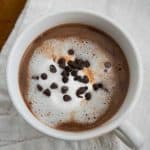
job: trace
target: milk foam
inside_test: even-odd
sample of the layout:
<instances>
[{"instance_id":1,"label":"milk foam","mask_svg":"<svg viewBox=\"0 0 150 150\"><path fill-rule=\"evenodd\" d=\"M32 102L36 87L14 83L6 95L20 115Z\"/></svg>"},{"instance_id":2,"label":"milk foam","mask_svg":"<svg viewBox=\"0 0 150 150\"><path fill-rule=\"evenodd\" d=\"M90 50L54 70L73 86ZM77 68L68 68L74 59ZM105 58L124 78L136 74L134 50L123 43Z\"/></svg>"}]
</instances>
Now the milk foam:
<instances>
[{"instance_id":1,"label":"milk foam","mask_svg":"<svg viewBox=\"0 0 150 150\"><path fill-rule=\"evenodd\" d=\"M110 61L108 62L114 63L109 53L104 50L104 48L89 40L83 39L82 40L76 37L68 37L64 38L49 39L43 42L40 46L36 48L30 60L29 65L29 88L27 93L28 97L28 101L32 102L31 110L34 115L40 120L44 123L51 127L55 127L59 123L64 122L68 122L73 120L82 123L93 123L101 116L105 113L109 106L109 102L112 100L111 98L114 92L114 87L118 87L118 83L116 77L115 72L113 67L108 70L107 75L104 71L104 62ZM62 70L58 65L57 61L59 57L64 57L69 60L70 59L74 60L74 57L81 58L84 60L89 60L90 64L90 69L93 74L93 79L87 84L81 83L77 81L74 81L72 76L69 76L69 81L64 84L62 80L61 74ZM82 86L88 86L88 90L92 95L91 99L88 101L83 98L76 97L76 90ZM63 85L68 86L69 90L68 90L67 94L71 96L72 100L66 103L63 99L63 95L60 90ZM102 90L94 91L92 87L92 83L102 82L109 92ZM41 84L44 89L49 88L51 91L51 96L49 97L45 96L43 93L38 91L36 87L37 84ZM38 80L31 80L33 75L40 75L41 73L45 73L49 76L47 80L42 80L41 78ZM52 73L49 71L49 67L52 63L57 69L57 73ZM50 89L51 82L55 82L59 85L57 89ZM69 56L67 52L69 48L70 49L74 49L74 56ZM84 75L84 71L79 71L79 75Z\"/></svg>"}]
</instances>

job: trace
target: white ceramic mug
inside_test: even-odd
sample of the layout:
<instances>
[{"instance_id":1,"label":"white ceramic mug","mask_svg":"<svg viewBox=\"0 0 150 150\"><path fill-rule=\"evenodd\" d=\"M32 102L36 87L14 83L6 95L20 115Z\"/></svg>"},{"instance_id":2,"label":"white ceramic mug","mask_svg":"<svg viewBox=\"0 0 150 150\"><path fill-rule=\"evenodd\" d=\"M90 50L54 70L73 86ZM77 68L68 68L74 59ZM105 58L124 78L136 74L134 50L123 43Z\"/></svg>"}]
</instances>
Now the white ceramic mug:
<instances>
[{"instance_id":1,"label":"white ceramic mug","mask_svg":"<svg viewBox=\"0 0 150 150\"><path fill-rule=\"evenodd\" d=\"M137 130L129 122L125 121L127 113L132 109L133 109L139 97L140 92L142 84L142 71L141 60L139 55L137 49L131 39L118 25L108 18L104 16L98 15L94 13L85 11L70 11L68 12L62 12L50 15L42 18L38 21L28 27L24 32L20 34L13 47L10 54L8 62L7 71L7 81L9 93L11 98L14 105L18 111L28 123L32 125L33 127L46 134L54 137L69 140L81 140L103 135L104 134L114 130L119 137L129 146L139 150L143 143L143 139ZM80 132L73 132L57 130L53 128L48 127L35 118L29 110L24 102L19 89L18 79L19 65L22 57L25 51L28 46L39 34L48 29L60 24L64 24L67 23L77 23L86 24L97 28L98 29L102 30L112 37L119 44L123 51L127 59L129 65L130 75L130 80L129 87L127 95L123 104L117 113L109 120L103 124L99 126L92 129Z\"/></svg>"}]
</instances>

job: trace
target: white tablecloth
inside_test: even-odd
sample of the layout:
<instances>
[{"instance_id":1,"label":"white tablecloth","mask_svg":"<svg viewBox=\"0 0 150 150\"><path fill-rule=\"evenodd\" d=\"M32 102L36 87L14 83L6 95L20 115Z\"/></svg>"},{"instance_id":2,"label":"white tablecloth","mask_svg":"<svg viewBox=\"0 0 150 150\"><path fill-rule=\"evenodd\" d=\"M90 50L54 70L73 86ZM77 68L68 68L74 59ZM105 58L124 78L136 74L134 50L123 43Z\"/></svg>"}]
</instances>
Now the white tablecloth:
<instances>
[{"instance_id":1,"label":"white tablecloth","mask_svg":"<svg viewBox=\"0 0 150 150\"><path fill-rule=\"evenodd\" d=\"M129 114L128 119L140 129L143 134L145 138L145 144L142 150L150 150L150 116L149 118L150 110L150 89L149 91L150 83L150 42L150 0L127 0L123 1L119 0L28 0L26 4L25 8L19 18L14 29L8 39L2 50L0 57L0 150L24 150L28 149L37 150L46 149L55 150L118 150L126 150L128 149L112 132L102 137L84 141L74 142L65 141L48 137L39 132L34 129L24 121L16 111L12 104L8 95L6 84L5 73L7 58L13 44L18 34L20 34L26 27L36 20L41 16L46 14L63 10L82 9L87 9L95 11L100 14L104 14L112 18L130 33L133 39L136 43L141 55L143 59L144 75L144 83L141 96L139 101L133 111Z\"/></svg>"}]
</instances>

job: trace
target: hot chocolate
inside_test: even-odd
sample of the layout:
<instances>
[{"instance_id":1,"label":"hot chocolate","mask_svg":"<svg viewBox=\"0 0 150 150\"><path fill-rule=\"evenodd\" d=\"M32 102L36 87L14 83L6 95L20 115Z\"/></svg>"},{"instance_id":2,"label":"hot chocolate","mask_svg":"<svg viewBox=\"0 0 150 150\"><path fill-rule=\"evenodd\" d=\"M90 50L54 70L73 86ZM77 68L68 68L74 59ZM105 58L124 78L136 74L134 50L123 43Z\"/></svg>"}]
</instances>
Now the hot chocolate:
<instances>
[{"instance_id":1,"label":"hot chocolate","mask_svg":"<svg viewBox=\"0 0 150 150\"><path fill-rule=\"evenodd\" d=\"M31 43L24 54L20 65L19 80L20 91L27 106L34 116L47 126L63 130L77 131L89 129L100 125L110 119L119 109L124 101L128 89L129 81L129 70L126 58L118 44L108 35L90 26L78 24L64 24L66 25L61 25L44 32Z\"/></svg>"}]
</instances>

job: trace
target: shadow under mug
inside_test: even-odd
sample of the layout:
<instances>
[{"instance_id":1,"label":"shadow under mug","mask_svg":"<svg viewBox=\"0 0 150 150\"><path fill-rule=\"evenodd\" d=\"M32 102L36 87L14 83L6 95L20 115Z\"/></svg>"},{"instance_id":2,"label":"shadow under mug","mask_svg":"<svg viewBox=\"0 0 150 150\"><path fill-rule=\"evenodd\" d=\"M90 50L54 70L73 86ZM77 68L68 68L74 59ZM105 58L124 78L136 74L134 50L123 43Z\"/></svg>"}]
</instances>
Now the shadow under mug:
<instances>
[{"instance_id":1,"label":"shadow under mug","mask_svg":"<svg viewBox=\"0 0 150 150\"><path fill-rule=\"evenodd\" d=\"M126 120L126 116L129 112L135 105L138 99L141 90L142 82L142 68L141 59L139 55L138 51L135 45L127 33L120 27L109 18L105 16L99 15L92 12L86 11L70 11L66 12L61 12L49 15L40 19L36 22L28 27L20 34L13 47L10 53L6 72L7 74L7 83L10 96L13 103L16 108L26 121L35 128L44 133L50 136L67 140L81 140L101 136L106 133L110 132L114 130L117 136L129 146L132 148L139 149L143 144L143 139L141 135L134 126ZM123 51L127 59L129 65L130 75L130 80L128 92L124 102L118 112L109 120L103 124L99 126L92 129L80 132L73 132L57 130L52 128L48 127L35 118L26 106L20 92L19 88L18 79L19 65L22 57L26 49L31 42L41 33L48 29L60 24L64 24L67 23L77 23L86 24L94 27L103 31L109 35L119 44Z\"/></svg>"}]
</instances>

